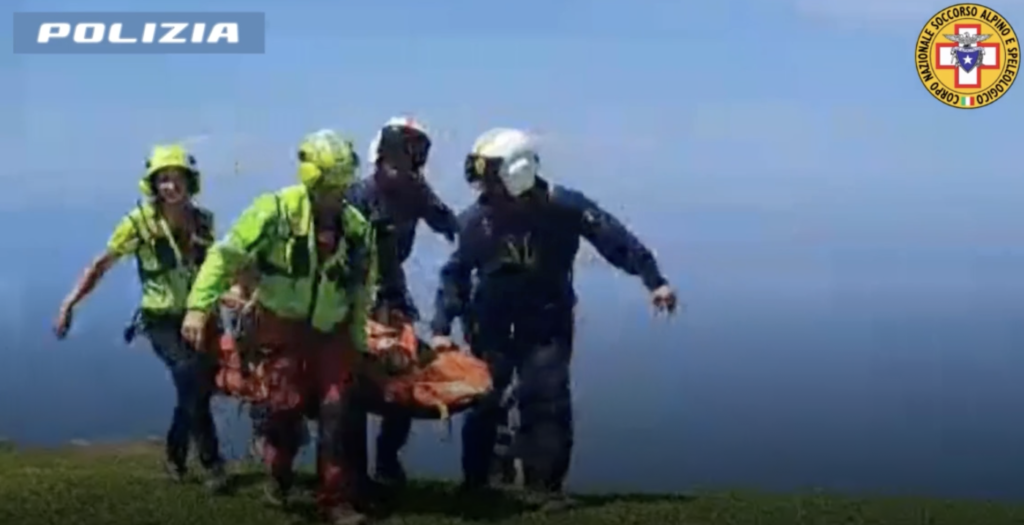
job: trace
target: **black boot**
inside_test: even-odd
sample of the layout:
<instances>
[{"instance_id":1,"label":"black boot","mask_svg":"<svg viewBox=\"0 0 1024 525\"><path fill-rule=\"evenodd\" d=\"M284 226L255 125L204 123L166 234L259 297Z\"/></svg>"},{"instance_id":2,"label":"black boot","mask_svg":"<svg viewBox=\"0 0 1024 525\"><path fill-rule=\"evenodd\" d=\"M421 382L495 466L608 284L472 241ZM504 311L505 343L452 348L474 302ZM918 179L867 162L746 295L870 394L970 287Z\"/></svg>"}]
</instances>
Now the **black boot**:
<instances>
[{"instance_id":1,"label":"black boot","mask_svg":"<svg viewBox=\"0 0 1024 525\"><path fill-rule=\"evenodd\" d=\"M407 482L407 475L399 457L400 450L405 446L411 433L412 419L399 414L386 414L382 419L380 431L377 438L377 451L374 471L376 480L381 484L392 487L403 487Z\"/></svg>"},{"instance_id":2,"label":"black boot","mask_svg":"<svg viewBox=\"0 0 1024 525\"><path fill-rule=\"evenodd\" d=\"M487 481L475 480L465 480L457 487L457 497L472 500L493 495L496 491Z\"/></svg>"},{"instance_id":3,"label":"black boot","mask_svg":"<svg viewBox=\"0 0 1024 525\"><path fill-rule=\"evenodd\" d=\"M185 411L179 408L175 408L171 426L167 433L165 441L165 453L164 470L170 480L177 483L186 481L188 470L188 460L190 444L189 428L187 422L187 416Z\"/></svg>"},{"instance_id":4,"label":"black boot","mask_svg":"<svg viewBox=\"0 0 1024 525\"><path fill-rule=\"evenodd\" d=\"M397 454L392 455L378 455L374 471L374 477L377 482L390 487L400 487L405 486L408 480L406 472Z\"/></svg>"}]
</instances>

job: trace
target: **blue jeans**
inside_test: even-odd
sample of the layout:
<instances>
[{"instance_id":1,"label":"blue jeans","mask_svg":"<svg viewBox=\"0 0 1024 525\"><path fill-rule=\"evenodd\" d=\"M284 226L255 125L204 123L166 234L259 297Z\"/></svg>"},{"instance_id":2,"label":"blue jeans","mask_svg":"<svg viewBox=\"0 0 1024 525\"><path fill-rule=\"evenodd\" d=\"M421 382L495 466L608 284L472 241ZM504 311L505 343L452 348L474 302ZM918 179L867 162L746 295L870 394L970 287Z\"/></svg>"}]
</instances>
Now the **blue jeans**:
<instances>
[{"instance_id":1,"label":"blue jeans","mask_svg":"<svg viewBox=\"0 0 1024 525\"><path fill-rule=\"evenodd\" d=\"M195 351L180 335L181 316L143 319L143 329L155 352L168 369L176 391L176 402L170 426L166 436L166 459L181 469L185 469L191 441L195 441L200 463L207 469L219 468L223 465L216 428L211 410L211 401L215 386L216 362L212 356Z\"/></svg>"}]
</instances>

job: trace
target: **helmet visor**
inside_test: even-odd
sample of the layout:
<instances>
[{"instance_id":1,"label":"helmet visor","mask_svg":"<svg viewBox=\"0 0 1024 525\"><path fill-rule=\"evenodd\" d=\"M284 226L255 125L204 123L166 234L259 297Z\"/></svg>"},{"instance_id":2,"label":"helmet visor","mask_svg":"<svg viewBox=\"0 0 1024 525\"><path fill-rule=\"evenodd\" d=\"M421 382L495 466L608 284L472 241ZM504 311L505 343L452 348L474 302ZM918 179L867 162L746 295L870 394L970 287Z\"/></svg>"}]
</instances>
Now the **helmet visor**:
<instances>
[{"instance_id":1,"label":"helmet visor","mask_svg":"<svg viewBox=\"0 0 1024 525\"><path fill-rule=\"evenodd\" d=\"M427 162L432 145L430 139L423 133L412 128L394 126L386 128L382 131L378 149L378 153L381 159L397 167L406 167L417 170L423 167Z\"/></svg>"}]
</instances>

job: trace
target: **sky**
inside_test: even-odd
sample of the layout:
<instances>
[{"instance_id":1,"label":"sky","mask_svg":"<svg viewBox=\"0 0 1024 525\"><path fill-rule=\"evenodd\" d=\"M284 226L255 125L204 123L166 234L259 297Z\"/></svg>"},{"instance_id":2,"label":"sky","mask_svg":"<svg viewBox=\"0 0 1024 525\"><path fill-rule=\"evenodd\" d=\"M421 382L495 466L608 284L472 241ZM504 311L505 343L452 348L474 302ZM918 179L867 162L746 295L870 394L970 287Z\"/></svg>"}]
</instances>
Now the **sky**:
<instances>
[{"instance_id":1,"label":"sky","mask_svg":"<svg viewBox=\"0 0 1024 525\"><path fill-rule=\"evenodd\" d=\"M7 161L0 169L0 206L31 217L32 231L55 236L73 213L93 221L97 248L120 213L134 203L142 160L152 143L203 136L193 147L205 172L203 201L221 214L223 226L258 193L293 183L295 143L308 131L330 126L351 134L364 149L376 128L394 114L413 113L434 129L438 144L429 169L440 194L459 209L473 198L460 176L461 160L476 135L493 126L520 126L541 135L547 177L580 188L628 222L665 260L671 278L684 288L714 281L724 286L778 286L781 294L826 287L839 278L865 286L888 282L906 286L979 286L979 279L1004 278L1020 254L1016 123L1024 116L1024 100L1014 92L992 107L963 112L941 105L927 94L914 73L911 50L921 26L943 4L930 1L766 0L689 4L652 1L518 1L514 6L454 0L443 5L403 1L341 3L306 0L300 10L280 2L148 2L148 10L257 10L267 12L266 55L128 55L58 56L2 55L1 103L0 152ZM80 2L23 0L3 9L40 12L82 9ZM1024 1L1005 0L991 5L1011 21L1024 18ZM138 8L138 2L92 1L89 10L110 11ZM24 294L26 281L8 272L2 287ZM26 230L19 220L0 227L21 238ZM443 245L427 240L429 254L442 256ZM44 249L45 242L29 239L25 249ZM78 270L63 269L64 281Z\"/></svg>"},{"instance_id":2,"label":"sky","mask_svg":"<svg viewBox=\"0 0 1024 525\"><path fill-rule=\"evenodd\" d=\"M40 333L80 268L98 250L118 218L134 204L144 156L152 143L204 135L194 149L205 175L203 202L220 213L223 226L258 193L294 183L294 149L304 134L325 126L346 131L365 149L376 128L395 114L411 112L436 131L430 176L440 195L459 209L473 198L460 177L461 161L477 134L496 126L522 127L540 134L547 178L581 189L624 220L659 254L663 268L690 309L668 325L645 320L646 299L639 284L602 267L580 273L579 289L595 318L582 324L615 329L630 323L701 356L702 364L684 372L649 368L650 361L583 361L590 379L599 385L625 370L650 379L633 393L680 384L709 384L698 372L779 392L792 402L812 389L856 400L865 381L879 381L874 397L899 392L900 374L921 374L913 403L927 403L945 380L964 388L983 382L1011 389L1007 356L1020 336L990 316L1018 306L1024 287L1024 242L1019 122L1024 121L1024 94L1019 86L991 107L961 112L937 102L925 91L915 73L913 51L921 26L946 3L929 0L778 0L697 2L582 0L496 2L383 0L377 2L150 0L147 10L264 11L267 17L267 54L246 56L147 55L39 56L0 54L0 184L0 207L9 217L0 230L25 256L0 261L0 292L10 298L0 316ZM804 334L781 306L805 315L848 317L843 335L863 356L828 351L829 338ZM897 312L920 327L919 352L888 354L872 347L895 327L874 311ZM414 293L427 298L447 247L433 235L423 235L417 248ZM139 1L19 1L1 8L20 11L139 10ZM127 312L137 288L124 268L96 295ZM992 352L961 354L948 345L972 345L955 327L990 330ZM1024 31L1024 0L994 0L988 4ZM851 421L907 421L897 408L875 416L850 400ZM643 349L651 360L687 361L670 342ZM741 405L720 400L700 409L757 414L758 403ZM740 350L744 330L778 346ZM30 298L46 304L46 315L18 307ZM794 362L829 374L820 377L791 370ZM954 323L971 312L984 312L986 320ZM946 400L967 415L966 400ZM915 359L941 346L922 367ZM755 373L786 368L772 379Z\"/></svg>"}]
</instances>

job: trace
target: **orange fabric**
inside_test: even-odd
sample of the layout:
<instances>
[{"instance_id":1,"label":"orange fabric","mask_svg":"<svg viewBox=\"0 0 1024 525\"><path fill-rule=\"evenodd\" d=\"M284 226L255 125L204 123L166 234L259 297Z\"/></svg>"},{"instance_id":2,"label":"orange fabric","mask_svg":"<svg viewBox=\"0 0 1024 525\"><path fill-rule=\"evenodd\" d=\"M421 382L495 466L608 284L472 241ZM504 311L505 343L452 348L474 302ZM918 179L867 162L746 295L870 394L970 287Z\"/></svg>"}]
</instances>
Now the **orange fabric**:
<instances>
[{"instance_id":1,"label":"orange fabric","mask_svg":"<svg viewBox=\"0 0 1024 525\"><path fill-rule=\"evenodd\" d=\"M442 406L449 415L466 409L477 399L491 390L492 380L486 363L455 347L439 350L425 362L421 362L419 353L420 343L410 322L405 321L394 328L370 320L367 327L370 352L378 355L380 361L405 361L412 364L407 370L382 378L377 386L381 389L385 402L420 414L430 413ZM404 359L396 359L388 354L400 353Z\"/></svg>"},{"instance_id":2,"label":"orange fabric","mask_svg":"<svg viewBox=\"0 0 1024 525\"><path fill-rule=\"evenodd\" d=\"M397 408L408 411L414 417L432 419L462 411L493 388L487 364L457 347L428 352L427 359L421 359L420 350L424 345L417 337L411 322L401 319L392 327L371 320L367 326L369 349L386 367L393 364L390 375L376 374L371 379L387 407L370 407L374 409ZM220 367L217 377L217 385L224 394L253 403L268 403L279 406L295 406L299 403L293 378L301 374L300 364L270 357L279 350L288 347L290 341L309 341L303 344L313 346L312 332L298 323L285 321L262 313L255 323L257 334L253 341L240 345L225 333L220 340ZM345 374L345 381L350 383L351 359L343 363L320 365L335 374ZM251 358L242 359L243 351ZM344 355L355 357L351 350ZM248 347L240 351L239 346Z\"/></svg>"},{"instance_id":3,"label":"orange fabric","mask_svg":"<svg viewBox=\"0 0 1024 525\"><path fill-rule=\"evenodd\" d=\"M248 341L236 341L227 333L221 334L219 348L219 368L216 380L218 388L227 395L255 403L269 403L274 407L285 409L299 407L313 383L327 384L329 376L341 384L352 383L352 369L355 363L355 351L349 344L346 326L331 334L325 334L314 331L303 322L283 319L266 311L256 310L254 324L255 332ZM330 395L337 399L341 393L331 391ZM316 377L306 377L307 371L315 373Z\"/></svg>"},{"instance_id":4,"label":"orange fabric","mask_svg":"<svg viewBox=\"0 0 1024 525\"><path fill-rule=\"evenodd\" d=\"M220 336L219 359L219 366L216 378L217 387L224 394L252 403L263 403L268 396L265 379L266 373L265 359L260 359L247 363L243 362L242 355L238 348L234 339L230 334L225 333ZM254 348L248 351L259 351Z\"/></svg>"}]
</instances>

